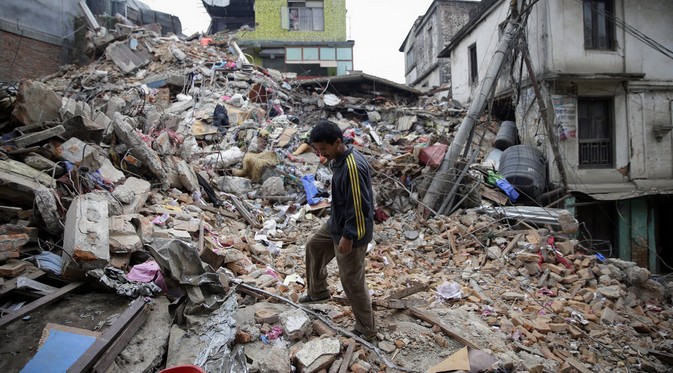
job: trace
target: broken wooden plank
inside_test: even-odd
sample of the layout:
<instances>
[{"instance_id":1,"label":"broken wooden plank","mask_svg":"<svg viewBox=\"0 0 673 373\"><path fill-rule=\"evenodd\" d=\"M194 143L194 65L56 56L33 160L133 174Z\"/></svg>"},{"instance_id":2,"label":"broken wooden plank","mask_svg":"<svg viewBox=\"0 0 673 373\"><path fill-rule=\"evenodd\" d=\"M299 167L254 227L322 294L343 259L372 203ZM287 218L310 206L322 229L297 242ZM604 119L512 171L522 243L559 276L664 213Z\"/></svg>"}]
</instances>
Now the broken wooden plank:
<instances>
[{"instance_id":1,"label":"broken wooden plank","mask_svg":"<svg viewBox=\"0 0 673 373\"><path fill-rule=\"evenodd\" d=\"M487 304L494 304L493 300L484 293L482 288L481 287L477 282L475 279L470 278L469 282L472 288L477 294L481 300L485 302Z\"/></svg>"},{"instance_id":2,"label":"broken wooden plank","mask_svg":"<svg viewBox=\"0 0 673 373\"><path fill-rule=\"evenodd\" d=\"M239 199L235 196L230 194L225 194L232 202L238 211L248 223L252 227L257 229L261 228L261 224L252 216L248 210Z\"/></svg>"},{"instance_id":3,"label":"broken wooden plank","mask_svg":"<svg viewBox=\"0 0 673 373\"><path fill-rule=\"evenodd\" d=\"M7 316L0 318L0 328L23 317L29 313L37 309L47 305L63 297L83 284L82 282L73 282L61 288L57 291L32 302L21 308L18 311L9 313Z\"/></svg>"},{"instance_id":4,"label":"broken wooden plank","mask_svg":"<svg viewBox=\"0 0 673 373\"><path fill-rule=\"evenodd\" d=\"M593 372L591 370L586 368L583 364L574 358L573 357L570 357L566 358L565 363L569 364L572 368L576 369L578 372L583 373L589 373Z\"/></svg>"},{"instance_id":5,"label":"broken wooden plank","mask_svg":"<svg viewBox=\"0 0 673 373\"><path fill-rule=\"evenodd\" d=\"M124 334L125 330L130 329L132 325L134 328L132 336L142 324L138 325L134 321L139 318L141 313L149 307L142 297L138 297L131 304L107 330L94 343L67 371L67 373L79 373L88 372L99 360L114 343Z\"/></svg>"},{"instance_id":6,"label":"broken wooden plank","mask_svg":"<svg viewBox=\"0 0 673 373\"><path fill-rule=\"evenodd\" d=\"M145 306L141 310L139 314L125 327L121 334L109 347L104 353L103 355L94 365L91 372L96 373L103 373L107 371L121 351L125 348L138 331L146 321L149 316L150 311L149 306Z\"/></svg>"},{"instance_id":7,"label":"broken wooden plank","mask_svg":"<svg viewBox=\"0 0 673 373\"><path fill-rule=\"evenodd\" d=\"M503 251L501 256L503 257L507 255L516 245L522 236L522 233L519 233L509 242L507 246Z\"/></svg>"},{"instance_id":8,"label":"broken wooden plank","mask_svg":"<svg viewBox=\"0 0 673 373\"><path fill-rule=\"evenodd\" d=\"M673 366L673 354L661 351L653 350L647 350L648 353L656 357L661 361L669 365Z\"/></svg>"},{"instance_id":9,"label":"broken wooden plank","mask_svg":"<svg viewBox=\"0 0 673 373\"><path fill-rule=\"evenodd\" d=\"M414 282L411 286L402 290L393 293L386 298L387 300L394 299L401 299L419 292L428 290L428 285L420 282Z\"/></svg>"},{"instance_id":10,"label":"broken wooden plank","mask_svg":"<svg viewBox=\"0 0 673 373\"><path fill-rule=\"evenodd\" d=\"M446 335L462 344L462 345L470 347L474 349L480 350L481 348L476 346L475 344L466 339L452 331L446 326L438 319L434 316L414 307L409 308L413 315L419 318L424 321L428 322L439 327Z\"/></svg>"},{"instance_id":11,"label":"broken wooden plank","mask_svg":"<svg viewBox=\"0 0 673 373\"><path fill-rule=\"evenodd\" d=\"M356 344L354 340L349 340L348 346L343 358L343 360L340 367L338 371L338 373L345 373L347 372L350 365L350 361L354 352Z\"/></svg>"},{"instance_id":12,"label":"broken wooden plank","mask_svg":"<svg viewBox=\"0 0 673 373\"><path fill-rule=\"evenodd\" d=\"M201 208L203 210L222 215L223 216L233 219L237 219L241 216L239 214L225 210L221 208L216 208L199 203L195 203L194 206Z\"/></svg>"}]
</instances>

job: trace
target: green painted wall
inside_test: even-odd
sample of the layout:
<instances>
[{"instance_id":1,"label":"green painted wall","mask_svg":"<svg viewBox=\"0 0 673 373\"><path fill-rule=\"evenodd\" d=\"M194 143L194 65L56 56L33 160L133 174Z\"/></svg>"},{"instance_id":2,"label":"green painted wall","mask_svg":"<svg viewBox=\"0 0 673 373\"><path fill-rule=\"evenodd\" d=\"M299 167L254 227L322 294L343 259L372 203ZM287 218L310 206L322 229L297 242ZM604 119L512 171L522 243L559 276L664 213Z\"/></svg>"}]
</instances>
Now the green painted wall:
<instances>
[{"instance_id":1,"label":"green painted wall","mask_svg":"<svg viewBox=\"0 0 673 373\"><path fill-rule=\"evenodd\" d=\"M304 41L309 42L332 41L347 41L346 20L346 11L345 0L324 0L324 31L294 31L286 30L281 27L281 8L288 5L287 0L255 0L255 18L256 26L254 31L240 33L240 41Z\"/></svg>"}]
</instances>

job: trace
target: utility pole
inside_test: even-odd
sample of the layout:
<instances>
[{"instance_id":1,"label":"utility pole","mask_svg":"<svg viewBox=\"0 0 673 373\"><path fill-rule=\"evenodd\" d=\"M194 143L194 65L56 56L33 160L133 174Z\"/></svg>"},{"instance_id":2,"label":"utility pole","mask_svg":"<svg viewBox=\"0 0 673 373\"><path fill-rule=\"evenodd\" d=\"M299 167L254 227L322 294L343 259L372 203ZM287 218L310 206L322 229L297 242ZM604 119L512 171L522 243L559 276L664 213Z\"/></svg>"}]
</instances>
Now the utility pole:
<instances>
[{"instance_id":1,"label":"utility pole","mask_svg":"<svg viewBox=\"0 0 673 373\"><path fill-rule=\"evenodd\" d=\"M522 42L519 49L520 49L523 61L526 65L528 74L533 88L538 105L541 117L544 123L547 135L549 139L554 157L554 161L558 167L563 187L563 192L567 191L568 187L567 180L567 175L562 156L559 149L559 141L552 124L553 120L553 112L548 111L548 100L544 99L539 86L531 60L526 38L523 35L521 38Z\"/></svg>"},{"instance_id":2,"label":"utility pole","mask_svg":"<svg viewBox=\"0 0 673 373\"><path fill-rule=\"evenodd\" d=\"M507 52L510 48L515 35L517 35L521 27L518 17L513 16L518 13L513 11L509 19L494 55L491 60L485 76L479 85L476 97L469 109L458 130L454 139L451 143L448 150L423 199L423 204L435 210L441 194L448 189L448 185L453 181L450 171L454 168L461 152L464 148L469 137L479 117L486 107L487 99L495 87L498 74L503 64ZM427 217L431 211L426 210L423 215ZM512 1L512 8L516 8L516 1Z\"/></svg>"}]
</instances>

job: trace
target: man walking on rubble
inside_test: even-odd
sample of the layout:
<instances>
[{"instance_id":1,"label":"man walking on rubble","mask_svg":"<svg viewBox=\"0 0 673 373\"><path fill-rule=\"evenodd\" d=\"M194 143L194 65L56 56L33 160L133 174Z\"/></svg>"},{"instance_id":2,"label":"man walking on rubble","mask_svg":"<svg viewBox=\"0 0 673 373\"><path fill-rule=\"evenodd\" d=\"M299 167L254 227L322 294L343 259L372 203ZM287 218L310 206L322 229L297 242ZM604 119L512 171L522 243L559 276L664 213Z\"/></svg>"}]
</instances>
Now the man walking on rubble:
<instances>
[{"instance_id":1,"label":"man walking on rubble","mask_svg":"<svg viewBox=\"0 0 673 373\"><path fill-rule=\"evenodd\" d=\"M330 298L327 281L327 271L326 266L336 256L341 283L352 308L356 323L354 333L368 340L372 340L376 335L374 315L365 276L365 257L368 243L372 240L374 224L374 205L369 164L360 152L345 144L342 132L336 123L326 120L320 120L311 131L309 142L318 152L330 162L333 173L331 188L332 197L330 218L309 240L306 246L306 273L308 289L307 294L299 298L299 303L313 303L325 301Z\"/></svg>"}]
</instances>

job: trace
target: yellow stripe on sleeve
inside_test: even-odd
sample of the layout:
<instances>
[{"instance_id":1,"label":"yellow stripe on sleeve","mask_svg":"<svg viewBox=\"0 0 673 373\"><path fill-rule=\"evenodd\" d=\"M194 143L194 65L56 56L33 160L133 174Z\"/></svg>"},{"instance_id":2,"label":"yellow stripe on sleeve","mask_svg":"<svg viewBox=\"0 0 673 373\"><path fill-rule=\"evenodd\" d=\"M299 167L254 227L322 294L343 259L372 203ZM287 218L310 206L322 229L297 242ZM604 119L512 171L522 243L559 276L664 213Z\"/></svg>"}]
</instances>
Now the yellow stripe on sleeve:
<instances>
[{"instance_id":1,"label":"yellow stripe on sleeve","mask_svg":"<svg viewBox=\"0 0 673 373\"><path fill-rule=\"evenodd\" d=\"M360 184L356 162L353 154L350 154L346 160L351 182L351 188L353 196L354 208L357 232L357 239L364 237L365 231L365 221L362 209L362 199L360 189Z\"/></svg>"}]
</instances>

